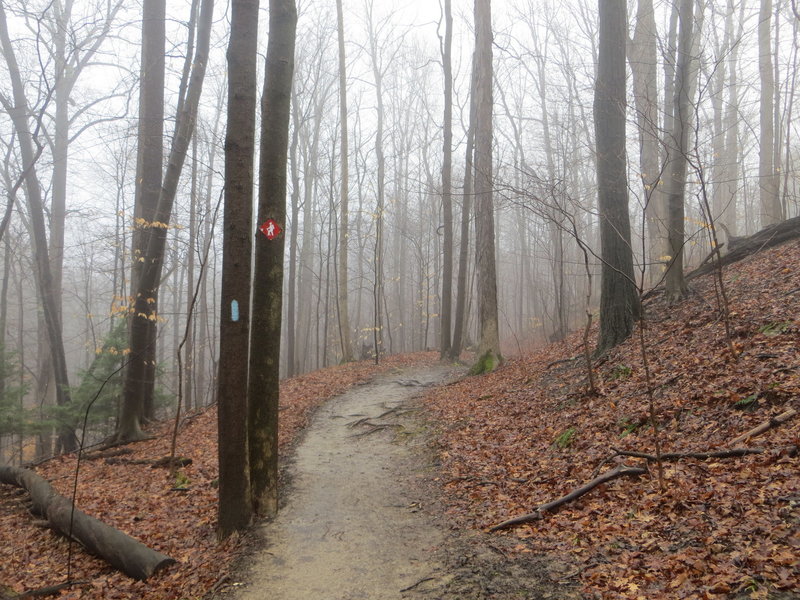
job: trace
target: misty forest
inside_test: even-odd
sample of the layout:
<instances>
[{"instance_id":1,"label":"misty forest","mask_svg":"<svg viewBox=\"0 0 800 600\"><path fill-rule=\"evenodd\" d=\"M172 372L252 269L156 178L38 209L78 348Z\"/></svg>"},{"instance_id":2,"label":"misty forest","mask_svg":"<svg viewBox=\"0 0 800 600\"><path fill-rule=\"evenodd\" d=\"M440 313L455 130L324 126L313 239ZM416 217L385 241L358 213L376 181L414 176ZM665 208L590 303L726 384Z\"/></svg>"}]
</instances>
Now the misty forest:
<instances>
[{"instance_id":1,"label":"misty forest","mask_svg":"<svg viewBox=\"0 0 800 600\"><path fill-rule=\"evenodd\" d=\"M398 443L434 448L429 485L451 525L410 523L408 529L479 529L490 541L457 544L506 544L489 557L470 546L468 568L437 558L404 579L359 582L369 598L792 598L800 585L798 454L798 274L800 127L797 82L800 42L800 5L794 0L444 0L263 0L0 0L0 473L2 510L15 529L32 519L12 490L23 487L49 532L3 536L8 568L0 566L0 599L56 583L62 598L215 597L344 598L348 580L310 585L304 565L283 568L304 578L293 584L251 580L237 596L234 561L254 521L281 519L286 494L309 506L303 486L284 492L284 455L298 452L291 468L303 473L303 452L328 406L350 406L359 384L375 387L382 409L347 408L348 434L333 446L358 448L342 462L384 460L394 482L406 479L392 450ZM129 523L104 506L128 497L140 506L159 496L180 515L142 508ZM185 537L206 539L192 550L158 539L166 523L187 522ZM24 577L26 561L13 547L24 538L30 555L51 556L36 578ZM337 504L331 487L366 489L339 464L338 480L323 485L323 503ZM89 551L86 565L73 556L73 539ZM726 478L737 470L750 477L735 490ZM685 512L707 515L684 532ZM555 550L564 563L530 562ZM649 534L624 533L626 518ZM287 546L286 556L323 552ZM704 484L711 498L693 503ZM333 523L351 519L331 508Z\"/></svg>"}]
</instances>

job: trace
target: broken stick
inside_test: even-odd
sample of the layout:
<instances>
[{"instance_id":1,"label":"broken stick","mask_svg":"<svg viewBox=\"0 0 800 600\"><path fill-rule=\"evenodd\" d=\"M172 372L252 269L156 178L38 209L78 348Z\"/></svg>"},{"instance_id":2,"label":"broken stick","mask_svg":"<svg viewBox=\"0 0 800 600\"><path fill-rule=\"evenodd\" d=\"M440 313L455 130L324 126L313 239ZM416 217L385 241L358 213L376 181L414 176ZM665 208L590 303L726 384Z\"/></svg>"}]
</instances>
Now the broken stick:
<instances>
[{"instance_id":1,"label":"broken stick","mask_svg":"<svg viewBox=\"0 0 800 600\"><path fill-rule=\"evenodd\" d=\"M538 507L534 512L504 521L490 528L490 532L496 531L520 524L531 522L542 518L544 512L551 511L582 496L601 484L605 483L620 477L631 476L638 476L648 472L646 468L636 467L629 467L623 464L593 479L583 486L556 500L544 504Z\"/></svg>"},{"instance_id":2,"label":"broken stick","mask_svg":"<svg viewBox=\"0 0 800 600\"><path fill-rule=\"evenodd\" d=\"M797 414L797 409L791 408L786 411L772 418L768 421L731 440L730 444L732 445L746 440L759 435L791 419Z\"/></svg>"}]
</instances>

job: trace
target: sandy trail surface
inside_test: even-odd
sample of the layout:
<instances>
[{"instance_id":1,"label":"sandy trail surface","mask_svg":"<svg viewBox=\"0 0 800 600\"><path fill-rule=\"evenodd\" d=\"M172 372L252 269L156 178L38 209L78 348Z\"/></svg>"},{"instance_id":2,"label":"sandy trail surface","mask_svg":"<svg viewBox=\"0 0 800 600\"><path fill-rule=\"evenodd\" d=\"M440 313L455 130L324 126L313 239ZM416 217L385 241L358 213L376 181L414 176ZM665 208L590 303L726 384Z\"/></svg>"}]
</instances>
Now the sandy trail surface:
<instances>
[{"instance_id":1,"label":"sandy trail surface","mask_svg":"<svg viewBox=\"0 0 800 600\"><path fill-rule=\"evenodd\" d=\"M441 585L445 570L438 552L446 537L430 513L423 509L426 502L423 480L430 477L430 462L421 450L423 433L411 401L427 387L444 381L453 371L445 366L394 372L354 389L322 406L295 451L290 468L291 481L286 500L276 519L260 527L266 543L266 550L251 558L247 583L236 596L241 600L308 600L393 599L419 594Z\"/></svg>"}]
</instances>

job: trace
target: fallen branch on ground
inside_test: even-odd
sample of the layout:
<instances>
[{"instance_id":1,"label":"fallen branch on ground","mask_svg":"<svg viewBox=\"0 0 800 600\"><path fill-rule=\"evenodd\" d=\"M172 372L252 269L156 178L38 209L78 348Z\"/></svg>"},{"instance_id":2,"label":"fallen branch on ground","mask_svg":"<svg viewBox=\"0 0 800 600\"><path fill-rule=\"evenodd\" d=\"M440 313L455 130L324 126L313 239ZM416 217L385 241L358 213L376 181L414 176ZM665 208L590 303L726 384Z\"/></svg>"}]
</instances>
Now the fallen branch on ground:
<instances>
[{"instance_id":1,"label":"fallen branch on ground","mask_svg":"<svg viewBox=\"0 0 800 600\"><path fill-rule=\"evenodd\" d=\"M762 453L766 450L762 448L736 448L730 450L698 452L680 452L664 453L660 455L661 460L670 461L678 460L686 458L692 458L701 460L705 460L711 458L730 458ZM649 462L655 462L658 458L654 455L638 452L621 450L614 448L616 455L630 457L645 459Z\"/></svg>"},{"instance_id":2,"label":"fallen branch on ground","mask_svg":"<svg viewBox=\"0 0 800 600\"><path fill-rule=\"evenodd\" d=\"M545 370L548 370L554 366L561 364L572 362L581 358L580 354L579 356L563 359L556 360L551 362L545 366Z\"/></svg>"},{"instance_id":3,"label":"fallen branch on ground","mask_svg":"<svg viewBox=\"0 0 800 600\"><path fill-rule=\"evenodd\" d=\"M632 476L638 476L648 472L646 468L636 467L629 467L623 464L618 466L604 474L595 478L583 486L558 499L539 506L534 512L504 521L490 528L489 531L492 532L507 528L516 525L530 522L541 519L545 512L551 511L584 495L596 487L600 485L621 477Z\"/></svg>"},{"instance_id":4,"label":"fallen branch on ground","mask_svg":"<svg viewBox=\"0 0 800 600\"><path fill-rule=\"evenodd\" d=\"M108 450L104 450L83 454L82 460L97 460L107 458L111 458L130 454L134 451L130 448L127 448L119 448Z\"/></svg>"},{"instance_id":5,"label":"fallen branch on ground","mask_svg":"<svg viewBox=\"0 0 800 600\"><path fill-rule=\"evenodd\" d=\"M797 414L797 409L791 408L786 411L772 418L768 421L733 439L730 444L738 443L759 435L791 419Z\"/></svg>"},{"instance_id":6,"label":"fallen branch on ground","mask_svg":"<svg viewBox=\"0 0 800 600\"><path fill-rule=\"evenodd\" d=\"M18 467L0 466L0 483L4 483L25 489L31 497L33 513L46 518L58 532L78 541L90 551L134 579L144 580L160 569L176 562L174 559L149 548L140 542L92 517L75 508L69 500L55 491L49 482L31 470Z\"/></svg>"},{"instance_id":7,"label":"fallen branch on ground","mask_svg":"<svg viewBox=\"0 0 800 600\"><path fill-rule=\"evenodd\" d=\"M19 600L38 597L43 597L59 595L62 590L75 586L88 584L89 580L80 580L78 581L71 581L51 586L25 591L18 595L12 596L10 600Z\"/></svg>"},{"instance_id":8,"label":"fallen branch on ground","mask_svg":"<svg viewBox=\"0 0 800 600\"><path fill-rule=\"evenodd\" d=\"M140 465L149 465L153 468L181 468L192 464L193 459L185 457L171 457L167 456L159 459L131 459L111 457L106 459L104 463L111 465L121 464Z\"/></svg>"},{"instance_id":9,"label":"fallen branch on ground","mask_svg":"<svg viewBox=\"0 0 800 600\"><path fill-rule=\"evenodd\" d=\"M795 217L766 227L752 235L739 240L734 248L730 248L729 252L720 259L720 265L725 266L737 262L764 249L769 248L790 240L800 237L800 217ZM704 264L688 274L684 277L689 280L712 271L716 266L716 262L708 264Z\"/></svg>"}]
</instances>

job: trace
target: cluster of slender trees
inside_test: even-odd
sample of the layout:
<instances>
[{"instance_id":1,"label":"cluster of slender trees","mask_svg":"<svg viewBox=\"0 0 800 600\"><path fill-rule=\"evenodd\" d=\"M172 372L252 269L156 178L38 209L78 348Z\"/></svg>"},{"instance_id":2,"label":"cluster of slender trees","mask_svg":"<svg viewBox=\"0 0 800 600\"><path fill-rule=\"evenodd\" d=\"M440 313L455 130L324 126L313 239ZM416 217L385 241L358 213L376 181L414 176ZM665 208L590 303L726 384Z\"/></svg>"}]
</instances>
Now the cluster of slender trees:
<instances>
[{"instance_id":1,"label":"cluster of slender trees","mask_svg":"<svg viewBox=\"0 0 800 600\"><path fill-rule=\"evenodd\" d=\"M789 0L708 0L567 2L475 0L468 8L450 0L421 18L403 6L371 0L299 1L232 0L230 6L199 0L168 9L164 0L144 0L140 9L115 0L0 0L2 185L5 199L0 226L0 458L18 462L111 437L121 442L138 439L151 419L216 403L228 443L221 445L222 532L275 510L277 379L340 362L431 348L449 360L475 349L479 371L600 317L599 353L631 335L645 289L664 283L670 303L686 294L685 268L744 235L798 214L794 105L800 18Z\"/></svg>"}]
</instances>

